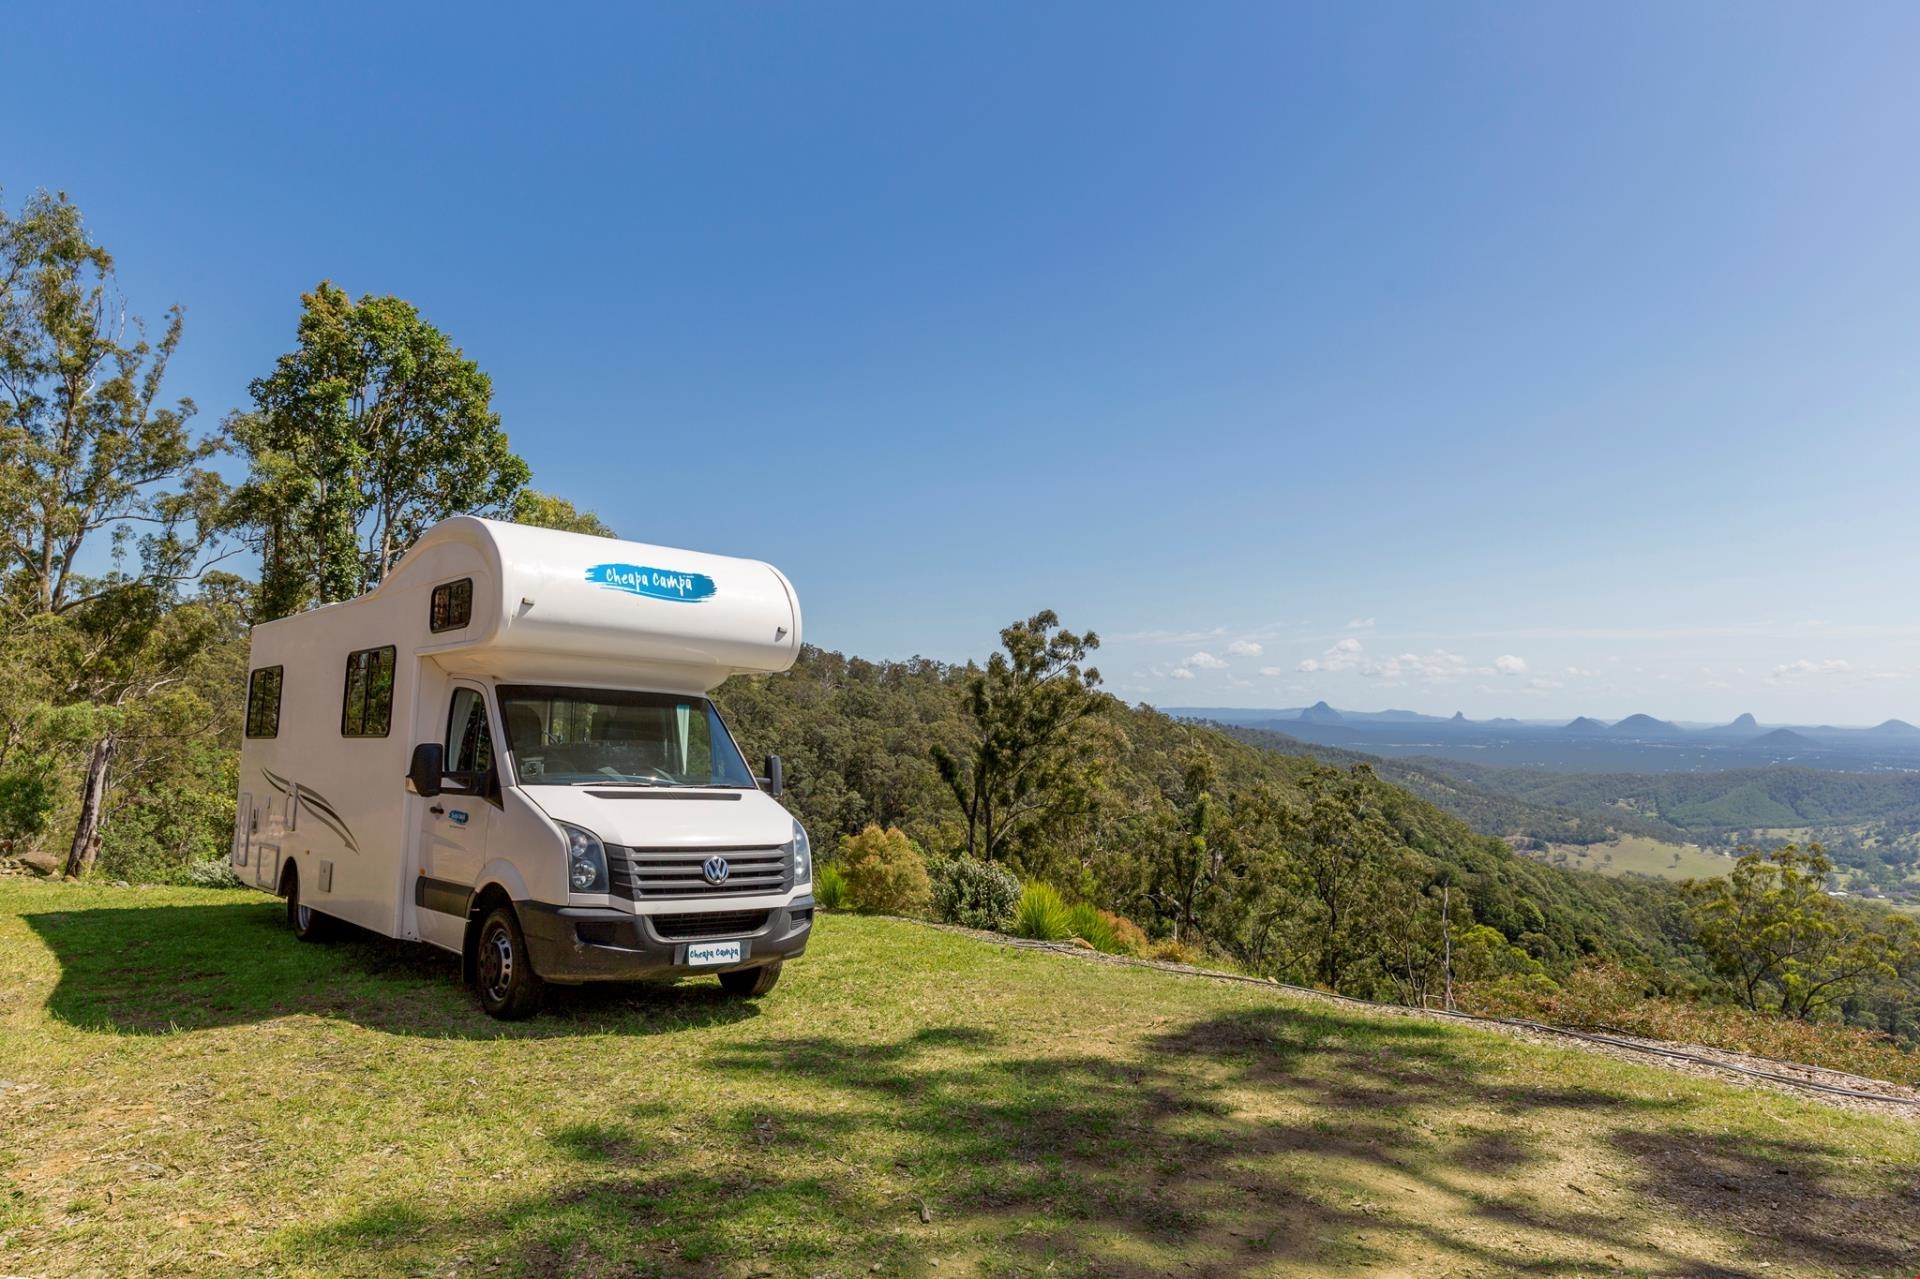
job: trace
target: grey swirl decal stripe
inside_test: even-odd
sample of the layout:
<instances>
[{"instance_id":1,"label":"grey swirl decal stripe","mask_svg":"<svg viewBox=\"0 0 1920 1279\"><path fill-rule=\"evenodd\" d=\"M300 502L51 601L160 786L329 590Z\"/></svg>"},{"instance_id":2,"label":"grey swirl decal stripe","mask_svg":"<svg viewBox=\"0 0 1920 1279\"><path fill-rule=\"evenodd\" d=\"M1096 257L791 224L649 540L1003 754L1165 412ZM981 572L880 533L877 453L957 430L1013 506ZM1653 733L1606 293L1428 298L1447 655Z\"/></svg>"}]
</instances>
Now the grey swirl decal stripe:
<instances>
[{"instance_id":1,"label":"grey swirl decal stripe","mask_svg":"<svg viewBox=\"0 0 1920 1279\"><path fill-rule=\"evenodd\" d=\"M342 839L349 851L358 854L360 849L347 824L325 797L302 784L298 787L301 806ZM269 785L282 794L290 796L294 784L288 779L264 768L262 772Z\"/></svg>"}]
</instances>

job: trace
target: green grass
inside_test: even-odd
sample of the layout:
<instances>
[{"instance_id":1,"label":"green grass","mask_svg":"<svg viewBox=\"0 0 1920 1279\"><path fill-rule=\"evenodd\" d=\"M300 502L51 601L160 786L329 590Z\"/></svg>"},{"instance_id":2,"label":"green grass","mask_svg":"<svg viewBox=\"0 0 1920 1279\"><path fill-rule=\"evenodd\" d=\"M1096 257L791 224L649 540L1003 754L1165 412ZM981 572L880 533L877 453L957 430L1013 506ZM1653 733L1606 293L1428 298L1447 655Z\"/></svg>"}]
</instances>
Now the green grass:
<instances>
[{"instance_id":1,"label":"green grass","mask_svg":"<svg viewBox=\"0 0 1920 1279\"><path fill-rule=\"evenodd\" d=\"M1267 990L1031 952L889 920L829 915L808 953L758 1005L728 1002L710 980L660 992L579 991L532 1023L503 1027L476 1011L449 957L373 939L303 947L283 929L277 903L239 891L109 888L0 879L0 1272L35 1276L754 1275L1911 1275L1920 1259L1920 1126L1446 1024L1326 1005Z\"/></svg>"},{"instance_id":2,"label":"green grass","mask_svg":"<svg viewBox=\"0 0 1920 1279\"><path fill-rule=\"evenodd\" d=\"M1544 859L1569 868L1617 875L1638 874L1667 879L1712 878L1730 873L1734 860L1691 844L1678 844L1637 836L1625 836L1611 842L1593 845L1556 844Z\"/></svg>"}]
</instances>

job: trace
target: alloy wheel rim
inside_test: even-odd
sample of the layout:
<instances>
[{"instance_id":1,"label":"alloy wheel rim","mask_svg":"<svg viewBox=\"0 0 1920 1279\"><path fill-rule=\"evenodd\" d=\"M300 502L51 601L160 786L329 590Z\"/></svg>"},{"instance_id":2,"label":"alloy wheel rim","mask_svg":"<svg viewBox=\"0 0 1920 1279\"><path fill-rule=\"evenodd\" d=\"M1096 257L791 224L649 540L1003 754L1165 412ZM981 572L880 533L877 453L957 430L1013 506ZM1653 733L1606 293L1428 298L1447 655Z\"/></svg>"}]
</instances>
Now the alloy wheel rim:
<instances>
[{"instance_id":1,"label":"alloy wheel rim","mask_svg":"<svg viewBox=\"0 0 1920 1279\"><path fill-rule=\"evenodd\" d=\"M312 911L310 906L299 902L296 906L296 917L299 929L303 932L307 931L311 928Z\"/></svg>"}]
</instances>

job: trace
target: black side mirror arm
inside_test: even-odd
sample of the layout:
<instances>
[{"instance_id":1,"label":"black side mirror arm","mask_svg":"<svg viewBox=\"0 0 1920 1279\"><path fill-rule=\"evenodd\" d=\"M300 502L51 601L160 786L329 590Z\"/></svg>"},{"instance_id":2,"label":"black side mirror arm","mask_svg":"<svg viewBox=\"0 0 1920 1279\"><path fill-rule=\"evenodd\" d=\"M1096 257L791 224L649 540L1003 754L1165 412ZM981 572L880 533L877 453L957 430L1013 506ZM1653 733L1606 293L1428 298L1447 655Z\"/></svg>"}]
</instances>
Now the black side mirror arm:
<instances>
[{"instance_id":1,"label":"black side mirror arm","mask_svg":"<svg viewBox=\"0 0 1920 1279\"><path fill-rule=\"evenodd\" d=\"M784 792L784 768L780 755L770 753L766 762L766 775L755 781L772 796L777 799L782 797Z\"/></svg>"}]
</instances>

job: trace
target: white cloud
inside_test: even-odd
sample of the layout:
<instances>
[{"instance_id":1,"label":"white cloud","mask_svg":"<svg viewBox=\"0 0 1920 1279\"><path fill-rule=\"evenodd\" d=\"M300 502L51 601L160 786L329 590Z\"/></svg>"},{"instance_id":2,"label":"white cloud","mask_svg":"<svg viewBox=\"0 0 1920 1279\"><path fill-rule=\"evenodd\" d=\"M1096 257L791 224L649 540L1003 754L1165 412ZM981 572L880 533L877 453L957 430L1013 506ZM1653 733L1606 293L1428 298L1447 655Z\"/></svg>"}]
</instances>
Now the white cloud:
<instances>
[{"instance_id":1,"label":"white cloud","mask_svg":"<svg viewBox=\"0 0 1920 1279\"><path fill-rule=\"evenodd\" d=\"M1539 690L1549 690L1563 687L1562 681L1549 678L1535 676L1529 682L1530 687Z\"/></svg>"},{"instance_id":2,"label":"white cloud","mask_svg":"<svg viewBox=\"0 0 1920 1279\"><path fill-rule=\"evenodd\" d=\"M1197 651L1187 658L1182 665L1192 668L1211 670L1223 669L1229 664L1222 659L1206 651Z\"/></svg>"},{"instance_id":3,"label":"white cloud","mask_svg":"<svg viewBox=\"0 0 1920 1279\"><path fill-rule=\"evenodd\" d=\"M1852 672L1852 664L1846 659L1834 658L1815 660L1804 658L1775 667L1771 674L1771 680L1793 679L1810 676L1842 675Z\"/></svg>"},{"instance_id":4,"label":"white cloud","mask_svg":"<svg viewBox=\"0 0 1920 1279\"><path fill-rule=\"evenodd\" d=\"M1495 659L1494 666L1499 673L1506 675L1518 675L1525 674L1527 670L1527 665L1523 658L1509 654L1500 656Z\"/></svg>"},{"instance_id":5,"label":"white cloud","mask_svg":"<svg viewBox=\"0 0 1920 1279\"><path fill-rule=\"evenodd\" d=\"M1259 674L1266 677L1277 677L1288 673L1285 668L1278 666L1264 666L1259 669Z\"/></svg>"},{"instance_id":6,"label":"white cloud","mask_svg":"<svg viewBox=\"0 0 1920 1279\"><path fill-rule=\"evenodd\" d=\"M1245 639L1241 639L1231 642L1227 647L1227 651L1231 656L1256 657L1261 655L1263 651L1263 646L1257 642Z\"/></svg>"},{"instance_id":7,"label":"white cloud","mask_svg":"<svg viewBox=\"0 0 1920 1279\"><path fill-rule=\"evenodd\" d=\"M1181 680L1191 680L1195 678L1194 673L1189 669L1183 667L1174 669L1170 672L1171 678Z\"/></svg>"},{"instance_id":8,"label":"white cloud","mask_svg":"<svg viewBox=\"0 0 1920 1279\"><path fill-rule=\"evenodd\" d=\"M1347 624L1346 629L1353 630L1362 630L1375 628L1376 621L1375 617L1352 618Z\"/></svg>"},{"instance_id":9,"label":"white cloud","mask_svg":"<svg viewBox=\"0 0 1920 1279\"><path fill-rule=\"evenodd\" d=\"M1491 673L1491 668L1474 667L1462 656L1442 650L1425 654L1405 653L1384 658L1367 656L1360 639L1348 636L1338 641L1317 658L1304 659L1297 666L1298 671L1310 673L1333 673L1350 672L1391 684L1415 680L1425 683L1451 683L1466 675Z\"/></svg>"},{"instance_id":10,"label":"white cloud","mask_svg":"<svg viewBox=\"0 0 1920 1279\"><path fill-rule=\"evenodd\" d=\"M1103 638L1111 642L1148 644L1185 645L1215 639L1226 634L1226 627L1217 627L1211 630L1172 631L1163 629L1128 632Z\"/></svg>"},{"instance_id":11,"label":"white cloud","mask_svg":"<svg viewBox=\"0 0 1920 1279\"><path fill-rule=\"evenodd\" d=\"M1576 666L1568 666L1565 671L1566 676L1577 678L1592 678L1598 675L1597 671Z\"/></svg>"}]
</instances>

